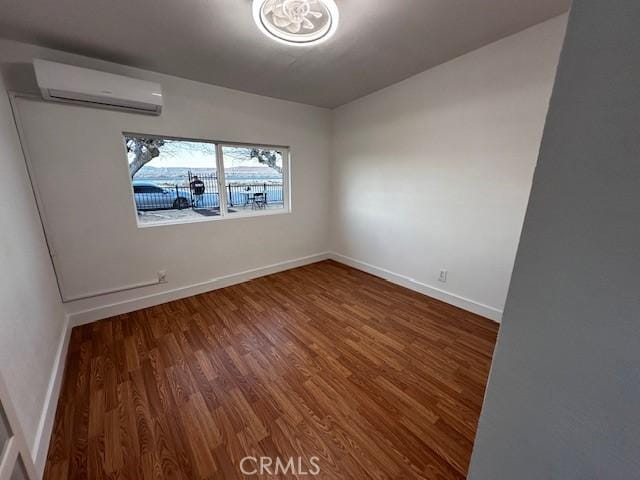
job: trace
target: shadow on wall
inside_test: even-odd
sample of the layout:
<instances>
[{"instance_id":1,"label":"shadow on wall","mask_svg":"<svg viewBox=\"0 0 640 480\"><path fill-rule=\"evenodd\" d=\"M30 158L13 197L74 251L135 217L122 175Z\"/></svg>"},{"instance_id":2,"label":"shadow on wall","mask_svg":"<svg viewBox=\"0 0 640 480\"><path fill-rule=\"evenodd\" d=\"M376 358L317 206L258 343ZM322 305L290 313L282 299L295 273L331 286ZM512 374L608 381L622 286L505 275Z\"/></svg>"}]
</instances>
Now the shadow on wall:
<instances>
[{"instance_id":1,"label":"shadow on wall","mask_svg":"<svg viewBox=\"0 0 640 480\"><path fill-rule=\"evenodd\" d=\"M33 66L31 63L13 62L8 63L4 63L0 65L0 73L4 81L7 91L15 91L39 94L39 89L36 80Z\"/></svg>"}]
</instances>

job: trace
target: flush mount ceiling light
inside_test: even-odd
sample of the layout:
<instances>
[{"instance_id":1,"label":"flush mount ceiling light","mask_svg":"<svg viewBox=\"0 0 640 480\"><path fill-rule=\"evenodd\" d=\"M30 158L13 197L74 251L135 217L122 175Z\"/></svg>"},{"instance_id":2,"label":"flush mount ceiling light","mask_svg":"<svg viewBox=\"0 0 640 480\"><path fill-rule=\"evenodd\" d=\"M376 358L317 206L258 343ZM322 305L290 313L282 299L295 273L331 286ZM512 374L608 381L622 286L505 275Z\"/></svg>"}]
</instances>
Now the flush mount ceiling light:
<instances>
[{"instance_id":1,"label":"flush mount ceiling light","mask_svg":"<svg viewBox=\"0 0 640 480\"><path fill-rule=\"evenodd\" d=\"M303 46L314 45L326 40L334 34L338 26L339 14L334 0L253 0L253 14L254 20L261 31L270 38L289 45Z\"/></svg>"}]
</instances>

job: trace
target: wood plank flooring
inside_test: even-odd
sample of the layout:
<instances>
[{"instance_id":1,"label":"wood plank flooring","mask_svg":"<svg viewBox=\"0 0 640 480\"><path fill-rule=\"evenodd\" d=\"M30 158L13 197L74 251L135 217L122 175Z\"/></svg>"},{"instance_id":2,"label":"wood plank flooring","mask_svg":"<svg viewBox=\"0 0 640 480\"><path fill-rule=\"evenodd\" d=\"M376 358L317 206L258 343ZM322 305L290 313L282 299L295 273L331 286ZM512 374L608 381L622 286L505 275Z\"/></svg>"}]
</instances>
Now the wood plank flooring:
<instances>
[{"instance_id":1,"label":"wood plank flooring","mask_svg":"<svg viewBox=\"0 0 640 480\"><path fill-rule=\"evenodd\" d=\"M497 332L495 323L332 261L326 261L73 329L45 474L45 479L191 479L286 478L376 479L423 478L458 479L465 478ZM274 465L261 475L243 476L239 465L245 456L274 458ZM285 464L292 457L296 472L273 474L277 457ZM321 472L317 477L302 474L314 470L314 456ZM242 465L251 473L256 465L251 459Z\"/></svg>"}]
</instances>

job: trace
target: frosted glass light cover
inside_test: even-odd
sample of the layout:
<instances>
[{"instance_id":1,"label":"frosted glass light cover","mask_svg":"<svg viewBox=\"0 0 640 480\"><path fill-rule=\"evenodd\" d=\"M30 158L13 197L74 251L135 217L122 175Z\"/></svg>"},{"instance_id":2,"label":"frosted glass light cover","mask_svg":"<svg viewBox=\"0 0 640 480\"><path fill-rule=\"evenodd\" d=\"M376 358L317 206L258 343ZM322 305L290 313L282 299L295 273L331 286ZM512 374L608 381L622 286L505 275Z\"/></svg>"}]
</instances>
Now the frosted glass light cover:
<instances>
[{"instance_id":1,"label":"frosted glass light cover","mask_svg":"<svg viewBox=\"0 0 640 480\"><path fill-rule=\"evenodd\" d=\"M339 16L337 7L333 0L254 0L253 7L254 20L264 34L281 42L291 45L311 45L319 43L329 38L337 28Z\"/></svg>"}]
</instances>

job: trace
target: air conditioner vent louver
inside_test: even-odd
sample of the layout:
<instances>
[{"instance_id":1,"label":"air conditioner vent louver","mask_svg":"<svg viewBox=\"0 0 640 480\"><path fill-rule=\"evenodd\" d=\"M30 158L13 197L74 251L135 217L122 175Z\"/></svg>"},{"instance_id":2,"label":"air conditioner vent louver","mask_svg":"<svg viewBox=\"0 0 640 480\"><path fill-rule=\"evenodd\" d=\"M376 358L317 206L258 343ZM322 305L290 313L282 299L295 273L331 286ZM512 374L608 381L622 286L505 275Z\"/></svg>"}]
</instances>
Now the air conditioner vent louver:
<instances>
[{"instance_id":1,"label":"air conditioner vent louver","mask_svg":"<svg viewBox=\"0 0 640 480\"><path fill-rule=\"evenodd\" d=\"M38 85L44 98L48 100L86 105L98 108L105 108L123 110L132 112L157 115L161 113L163 103L161 86L156 83L69 65L34 59L34 67Z\"/></svg>"}]
</instances>

